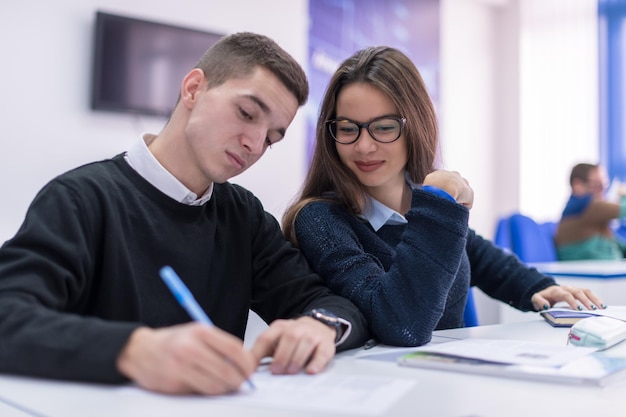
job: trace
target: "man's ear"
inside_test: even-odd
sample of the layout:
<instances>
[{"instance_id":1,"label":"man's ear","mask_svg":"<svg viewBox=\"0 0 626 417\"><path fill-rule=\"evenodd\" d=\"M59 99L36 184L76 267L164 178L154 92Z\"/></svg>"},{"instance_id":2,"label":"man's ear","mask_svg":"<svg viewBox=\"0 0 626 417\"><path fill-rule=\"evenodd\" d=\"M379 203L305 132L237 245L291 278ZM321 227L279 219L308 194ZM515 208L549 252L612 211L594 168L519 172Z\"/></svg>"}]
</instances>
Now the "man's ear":
<instances>
[{"instance_id":1,"label":"man's ear","mask_svg":"<svg viewBox=\"0 0 626 417\"><path fill-rule=\"evenodd\" d=\"M197 98L197 93L205 88L206 80L204 74L202 70L198 68L194 68L184 77L181 86L181 102L188 108L192 108Z\"/></svg>"}]
</instances>

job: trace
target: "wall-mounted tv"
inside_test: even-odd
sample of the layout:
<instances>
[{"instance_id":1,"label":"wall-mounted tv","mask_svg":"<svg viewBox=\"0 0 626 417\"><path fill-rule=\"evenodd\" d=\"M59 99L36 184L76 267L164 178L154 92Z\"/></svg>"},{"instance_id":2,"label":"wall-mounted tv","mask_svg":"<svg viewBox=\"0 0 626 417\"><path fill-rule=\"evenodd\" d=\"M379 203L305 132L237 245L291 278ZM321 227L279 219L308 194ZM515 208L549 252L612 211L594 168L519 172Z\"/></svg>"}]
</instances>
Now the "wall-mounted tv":
<instances>
[{"instance_id":1,"label":"wall-mounted tv","mask_svg":"<svg viewBox=\"0 0 626 417\"><path fill-rule=\"evenodd\" d=\"M195 66L203 52L224 35L194 29L111 14L100 11L96 12L94 55L91 90L91 109L147 115L169 116L179 95L181 81L185 74Z\"/></svg>"}]
</instances>

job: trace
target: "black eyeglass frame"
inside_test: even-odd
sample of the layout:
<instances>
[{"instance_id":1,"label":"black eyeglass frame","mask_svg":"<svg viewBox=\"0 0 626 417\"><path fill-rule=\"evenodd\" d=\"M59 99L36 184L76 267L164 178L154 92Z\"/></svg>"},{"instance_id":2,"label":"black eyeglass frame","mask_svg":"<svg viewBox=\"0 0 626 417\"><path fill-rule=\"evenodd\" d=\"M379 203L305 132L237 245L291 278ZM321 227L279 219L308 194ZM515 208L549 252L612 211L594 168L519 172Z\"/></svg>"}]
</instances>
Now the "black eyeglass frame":
<instances>
[{"instance_id":1,"label":"black eyeglass frame","mask_svg":"<svg viewBox=\"0 0 626 417\"><path fill-rule=\"evenodd\" d=\"M399 139L406 124L406 118L399 116L382 116L365 123L361 123L345 118L327 120L325 123L330 134L334 141L341 144L353 144L359 139L363 128L367 130L371 138L380 143L392 143ZM386 119L391 119L399 122L399 128L397 137L390 141L382 141L376 138L374 133L369 128L371 124ZM349 142L341 142L336 138L331 125L338 122L348 122L355 125L359 128L356 138Z\"/></svg>"}]
</instances>

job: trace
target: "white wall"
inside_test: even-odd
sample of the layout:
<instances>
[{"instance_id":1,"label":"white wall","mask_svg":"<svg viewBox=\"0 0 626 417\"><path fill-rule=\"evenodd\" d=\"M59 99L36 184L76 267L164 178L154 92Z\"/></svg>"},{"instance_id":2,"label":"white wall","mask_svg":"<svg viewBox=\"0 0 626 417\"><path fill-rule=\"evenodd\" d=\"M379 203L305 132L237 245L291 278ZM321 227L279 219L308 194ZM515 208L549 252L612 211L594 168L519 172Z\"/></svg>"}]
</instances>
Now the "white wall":
<instances>
[{"instance_id":1,"label":"white wall","mask_svg":"<svg viewBox=\"0 0 626 417\"><path fill-rule=\"evenodd\" d=\"M572 166L579 162L599 163L599 106L597 1L593 0L524 0L519 2L522 25L520 48L521 60L520 75L520 169L525 175L520 184L520 209L535 218L551 220L558 218L569 195L569 174Z\"/></svg>"},{"instance_id":2,"label":"white wall","mask_svg":"<svg viewBox=\"0 0 626 417\"><path fill-rule=\"evenodd\" d=\"M599 151L597 57L596 0L442 0L441 55L441 108L440 112L443 161L446 168L460 171L469 180L475 191L475 203L470 215L470 225L479 233L488 238L493 238L497 219L518 210L540 221L557 220L569 193L568 177L571 166L580 161L597 161ZM498 304L476 291L480 323L489 324L499 321Z\"/></svg>"},{"instance_id":3,"label":"white wall","mask_svg":"<svg viewBox=\"0 0 626 417\"><path fill-rule=\"evenodd\" d=\"M568 178L570 169L576 162L587 161L596 162L599 154L596 0L442 0L441 101L442 147L446 168L458 170L470 180L476 194L470 222L475 229L488 237L493 237L497 217L519 210L541 221L558 219L569 192Z\"/></svg>"},{"instance_id":4,"label":"white wall","mask_svg":"<svg viewBox=\"0 0 626 417\"><path fill-rule=\"evenodd\" d=\"M440 111L442 154L445 168L458 171L470 181L475 193L474 205L470 213L470 225L479 233L488 238L492 238L496 220L499 216L515 211L519 205L519 164L518 69L519 63L517 43L519 31L518 15L516 5L506 1L452 0L442 0L441 7L442 24L441 29L441 96ZM474 290L480 324L498 323L499 319L498 304L479 291Z\"/></svg>"},{"instance_id":5,"label":"white wall","mask_svg":"<svg viewBox=\"0 0 626 417\"><path fill-rule=\"evenodd\" d=\"M516 63L499 61L497 43L499 37L495 15L496 6L482 1L443 0L441 4L441 95L440 112L442 152L444 168L458 171L470 181L475 193L475 203L470 215L470 223L476 230L490 237L493 220L496 215L497 201L500 197L493 187L494 180L516 174L512 166L497 176L497 156L503 155L496 152L497 138L503 136L497 134L496 111L502 111L497 105L498 86L495 82L501 74L508 74L516 70ZM517 140L514 136L507 141L510 149L515 149ZM515 200L515 193L511 192L512 199Z\"/></svg>"},{"instance_id":6,"label":"white wall","mask_svg":"<svg viewBox=\"0 0 626 417\"><path fill-rule=\"evenodd\" d=\"M228 0L179 0L175 1L135 0L6 0L0 3L0 47L3 57L0 67L0 116L2 123L0 145L0 243L11 237L20 225L27 207L38 190L52 177L80 164L112 156L127 149L144 131L159 132L166 119L94 112L89 109L89 87L91 66L93 26L96 9L224 33L229 33L246 30L265 34L273 38L305 67L307 54L308 4L307 0ZM246 186L258 195L268 211L280 216L289 199L296 193L304 177L305 120L303 114L297 117L289 129L285 141L269 150L253 169L232 180Z\"/></svg>"}]
</instances>

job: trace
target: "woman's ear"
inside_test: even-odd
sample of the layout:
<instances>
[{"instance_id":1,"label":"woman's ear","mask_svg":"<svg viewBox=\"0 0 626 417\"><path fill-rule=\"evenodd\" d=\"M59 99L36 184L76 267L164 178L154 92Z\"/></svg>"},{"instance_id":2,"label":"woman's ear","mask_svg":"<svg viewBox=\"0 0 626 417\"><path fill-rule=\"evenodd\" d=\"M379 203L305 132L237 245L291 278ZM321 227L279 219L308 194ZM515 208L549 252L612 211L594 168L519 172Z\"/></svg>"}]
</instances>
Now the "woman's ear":
<instances>
[{"instance_id":1,"label":"woman's ear","mask_svg":"<svg viewBox=\"0 0 626 417\"><path fill-rule=\"evenodd\" d=\"M205 88L206 81L203 70L197 68L193 68L184 78L181 85L181 101L185 107L192 108L197 98L197 93Z\"/></svg>"}]
</instances>

